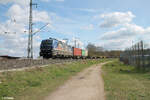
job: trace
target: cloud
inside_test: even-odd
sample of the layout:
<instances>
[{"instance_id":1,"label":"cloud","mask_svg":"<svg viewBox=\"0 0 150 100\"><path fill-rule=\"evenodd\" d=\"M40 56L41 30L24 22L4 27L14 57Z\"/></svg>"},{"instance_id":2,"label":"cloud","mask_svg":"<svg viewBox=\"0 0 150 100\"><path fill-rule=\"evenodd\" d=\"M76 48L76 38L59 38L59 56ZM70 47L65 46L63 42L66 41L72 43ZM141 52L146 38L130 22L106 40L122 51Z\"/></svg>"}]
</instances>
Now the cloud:
<instances>
[{"instance_id":1,"label":"cloud","mask_svg":"<svg viewBox=\"0 0 150 100\"><path fill-rule=\"evenodd\" d=\"M50 23L52 23L51 19L49 15L46 11L35 11L37 10L33 11L34 15L33 16L33 21L36 22Z\"/></svg>"},{"instance_id":2,"label":"cloud","mask_svg":"<svg viewBox=\"0 0 150 100\"><path fill-rule=\"evenodd\" d=\"M83 46L84 44L80 39L76 38L73 37L70 43L68 43L72 46L75 46L75 42L76 42L76 46L78 49L78 47L83 49Z\"/></svg>"},{"instance_id":3,"label":"cloud","mask_svg":"<svg viewBox=\"0 0 150 100\"><path fill-rule=\"evenodd\" d=\"M100 41L101 39L103 45L105 45L105 48L110 49L124 49L132 45L132 41L137 41L139 39L144 40L142 39L146 40L145 36L146 37L149 37L150 36L149 32L150 34L150 27L144 28L135 24L126 24L121 28L119 29L114 31L110 31L103 34L100 38Z\"/></svg>"},{"instance_id":4,"label":"cloud","mask_svg":"<svg viewBox=\"0 0 150 100\"><path fill-rule=\"evenodd\" d=\"M98 43L98 45L103 47L104 49L109 50L124 50L126 48L131 46L132 44L132 42L133 38L128 38L130 39L123 39L111 40L107 40L107 43L106 41L102 41Z\"/></svg>"},{"instance_id":5,"label":"cloud","mask_svg":"<svg viewBox=\"0 0 150 100\"><path fill-rule=\"evenodd\" d=\"M136 15L131 14L133 13L129 11L127 12L115 12L103 14L102 13L99 17L105 20L100 24L100 27L104 28L108 28L115 27L119 25L123 25L127 23L130 23L135 16Z\"/></svg>"},{"instance_id":6,"label":"cloud","mask_svg":"<svg viewBox=\"0 0 150 100\"><path fill-rule=\"evenodd\" d=\"M0 52L0 55L4 55L19 56L25 56L27 55L27 51L28 35L28 30L29 12L28 7L22 6L21 4L17 3L13 4L12 5L8 10L6 13L6 15L8 18L7 20L0 23L0 31L1 41L0 41L2 45L1 44L1 48L2 52ZM45 24L46 23L50 23L50 27L52 23L51 18L47 12L45 11L41 11L33 10L33 22L36 23L41 23ZM34 36L34 44L33 42L34 50L34 57L37 57L39 52L39 48L41 39L39 36ZM35 29L38 29L38 27L34 26Z\"/></svg>"},{"instance_id":7,"label":"cloud","mask_svg":"<svg viewBox=\"0 0 150 100\"><path fill-rule=\"evenodd\" d=\"M26 5L26 7L29 6L30 0L0 0L0 4L5 4L3 5L10 3L17 4L25 7ZM64 2L66 0L41 0L39 1L48 2L52 1L59 2Z\"/></svg>"},{"instance_id":8,"label":"cloud","mask_svg":"<svg viewBox=\"0 0 150 100\"><path fill-rule=\"evenodd\" d=\"M105 20L101 23L101 25L100 26L104 28L108 28L115 27L112 29L114 30L103 33L100 37L101 44L100 42L99 45L103 45L105 48L110 49L124 49L130 46L131 46L133 41L145 40L149 41L149 39L145 37L149 37L150 36L149 32L150 34L150 27L145 28L141 26L134 24L132 21L135 16L135 15L131 14L133 13L129 11L127 12L114 12L106 14L101 14L101 16L99 16ZM118 28L114 28L117 26L119 26Z\"/></svg>"},{"instance_id":9,"label":"cloud","mask_svg":"<svg viewBox=\"0 0 150 100\"><path fill-rule=\"evenodd\" d=\"M93 24L89 24L89 25L81 27L82 30L93 30L94 29L94 25Z\"/></svg>"},{"instance_id":10,"label":"cloud","mask_svg":"<svg viewBox=\"0 0 150 100\"><path fill-rule=\"evenodd\" d=\"M128 38L133 36L134 37L138 35L142 35L142 34L146 33L147 29L145 29L140 26L138 26L134 24L125 24L127 25L123 25L125 26L117 30L104 33L101 37L100 39L105 40L113 40L123 38L129 39Z\"/></svg>"},{"instance_id":11,"label":"cloud","mask_svg":"<svg viewBox=\"0 0 150 100\"><path fill-rule=\"evenodd\" d=\"M29 17L28 9L25 7L21 7L21 6L17 4L13 4L8 10L7 14L6 12L8 18L12 20L15 20L16 22L22 24L20 23L24 24L27 24L28 22L28 15Z\"/></svg>"},{"instance_id":12,"label":"cloud","mask_svg":"<svg viewBox=\"0 0 150 100\"><path fill-rule=\"evenodd\" d=\"M13 3L18 4L24 6L29 6L29 1L31 0L0 0L0 4L2 4Z\"/></svg>"}]
</instances>

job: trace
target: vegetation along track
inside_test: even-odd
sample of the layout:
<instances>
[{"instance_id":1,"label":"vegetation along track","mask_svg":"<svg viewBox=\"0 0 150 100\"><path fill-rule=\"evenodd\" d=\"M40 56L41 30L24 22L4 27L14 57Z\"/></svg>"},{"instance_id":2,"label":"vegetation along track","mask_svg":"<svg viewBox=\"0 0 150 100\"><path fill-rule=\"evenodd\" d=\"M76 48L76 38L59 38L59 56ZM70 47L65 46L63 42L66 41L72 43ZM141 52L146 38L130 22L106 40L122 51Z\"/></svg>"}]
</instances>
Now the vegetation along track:
<instances>
[{"instance_id":1,"label":"vegetation along track","mask_svg":"<svg viewBox=\"0 0 150 100\"><path fill-rule=\"evenodd\" d=\"M18 59L16 60L12 59L14 60L10 59L9 60L7 59L1 59L0 62L0 69L1 71L4 70L8 71L6 70L16 69L25 68L29 68L34 66L34 67L43 65L52 64L56 64L68 62L80 61L76 59L33 59L35 60L29 59Z\"/></svg>"},{"instance_id":2,"label":"vegetation along track","mask_svg":"<svg viewBox=\"0 0 150 100\"><path fill-rule=\"evenodd\" d=\"M107 100L150 100L150 72L149 70L145 71L137 70L136 67L128 65L123 64L123 63L116 59L112 62L108 63L102 67L103 71L102 72L104 73L102 73L105 85L105 89L106 97Z\"/></svg>"},{"instance_id":3,"label":"vegetation along track","mask_svg":"<svg viewBox=\"0 0 150 100\"><path fill-rule=\"evenodd\" d=\"M104 59L100 60L94 60L90 59L92 60L80 60L78 61L61 64L51 64L44 67L38 68L29 69L21 71L16 71L7 73L7 72L0 73L0 82L1 80L0 87L0 100L3 100L3 97L11 97L15 99L13 100L42 100L55 90L57 90L58 87L64 84L64 82L74 76L79 72L80 72L89 67L93 65L98 64L109 60ZM81 78L81 80L85 80L83 79Z\"/></svg>"}]
</instances>

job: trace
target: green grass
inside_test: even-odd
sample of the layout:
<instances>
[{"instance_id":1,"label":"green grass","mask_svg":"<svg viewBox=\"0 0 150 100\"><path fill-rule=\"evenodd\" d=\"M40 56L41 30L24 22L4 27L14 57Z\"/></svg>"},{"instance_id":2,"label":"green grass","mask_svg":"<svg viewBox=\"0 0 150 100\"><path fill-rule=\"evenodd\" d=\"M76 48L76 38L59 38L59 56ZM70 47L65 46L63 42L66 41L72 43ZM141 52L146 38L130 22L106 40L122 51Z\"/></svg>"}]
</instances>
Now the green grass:
<instances>
[{"instance_id":1,"label":"green grass","mask_svg":"<svg viewBox=\"0 0 150 100\"><path fill-rule=\"evenodd\" d=\"M117 60L114 61L107 64L102 67L103 71L103 75L105 87L105 91L107 100L150 100L150 72L140 72L135 69L135 67L131 66L129 66L125 65Z\"/></svg>"},{"instance_id":2,"label":"green grass","mask_svg":"<svg viewBox=\"0 0 150 100\"><path fill-rule=\"evenodd\" d=\"M0 100L4 97L14 97L15 99L16 100L43 100L44 97L48 95L49 95L50 92L54 91L57 87L61 85L72 76L86 68L94 64L96 64L107 61L107 60L103 59L105 60L84 60L72 63L60 64L55 64L51 65L41 68L37 68L24 71L12 72L8 72L0 73L0 81L2 82L0 85Z\"/></svg>"}]
</instances>

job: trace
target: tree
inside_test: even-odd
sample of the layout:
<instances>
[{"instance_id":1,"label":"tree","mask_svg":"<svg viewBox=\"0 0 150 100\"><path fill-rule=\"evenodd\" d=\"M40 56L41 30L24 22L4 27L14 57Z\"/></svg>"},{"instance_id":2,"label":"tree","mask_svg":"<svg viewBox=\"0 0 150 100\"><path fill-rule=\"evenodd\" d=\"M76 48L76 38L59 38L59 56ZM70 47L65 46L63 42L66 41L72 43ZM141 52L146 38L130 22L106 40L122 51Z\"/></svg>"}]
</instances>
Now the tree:
<instances>
[{"instance_id":1,"label":"tree","mask_svg":"<svg viewBox=\"0 0 150 100\"><path fill-rule=\"evenodd\" d=\"M99 46L95 46L94 44L89 43L86 48L87 48L88 52L89 52L89 56L94 57L106 56L107 57L120 57L120 53L123 51L119 50L109 50L111 51L104 50L104 48Z\"/></svg>"},{"instance_id":2,"label":"tree","mask_svg":"<svg viewBox=\"0 0 150 100\"><path fill-rule=\"evenodd\" d=\"M94 57L98 57L102 55L102 52L105 50L103 48L99 46L95 46L94 44L89 43L86 48L87 48L88 52L89 52L89 56Z\"/></svg>"}]
</instances>

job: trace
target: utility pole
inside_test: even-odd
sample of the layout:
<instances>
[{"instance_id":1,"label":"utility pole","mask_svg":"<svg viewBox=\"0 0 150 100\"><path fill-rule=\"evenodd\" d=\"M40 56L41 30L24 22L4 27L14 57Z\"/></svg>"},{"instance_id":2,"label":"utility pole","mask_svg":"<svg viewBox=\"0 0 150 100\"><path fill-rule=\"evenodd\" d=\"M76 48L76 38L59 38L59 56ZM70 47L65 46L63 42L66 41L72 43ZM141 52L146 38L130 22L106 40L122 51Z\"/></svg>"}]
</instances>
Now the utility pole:
<instances>
[{"instance_id":1,"label":"utility pole","mask_svg":"<svg viewBox=\"0 0 150 100\"><path fill-rule=\"evenodd\" d=\"M30 10L29 14L30 12L29 17L29 29L28 42L28 58L33 58L33 32L32 25L33 27L32 18L32 5L36 5L37 7L37 4L33 4L32 1L33 0L30 0Z\"/></svg>"},{"instance_id":2,"label":"utility pole","mask_svg":"<svg viewBox=\"0 0 150 100\"><path fill-rule=\"evenodd\" d=\"M28 58L32 58L33 57L32 54L34 53L31 53L32 51L33 46L32 48L32 41L31 43L32 39L32 0L30 0L30 8L29 21L29 29L28 42Z\"/></svg>"},{"instance_id":3,"label":"utility pole","mask_svg":"<svg viewBox=\"0 0 150 100\"><path fill-rule=\"evenodd\" d=\"M76 47L76 38L75 40L75 49Z\"/></svg>"}]
</instances>

